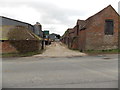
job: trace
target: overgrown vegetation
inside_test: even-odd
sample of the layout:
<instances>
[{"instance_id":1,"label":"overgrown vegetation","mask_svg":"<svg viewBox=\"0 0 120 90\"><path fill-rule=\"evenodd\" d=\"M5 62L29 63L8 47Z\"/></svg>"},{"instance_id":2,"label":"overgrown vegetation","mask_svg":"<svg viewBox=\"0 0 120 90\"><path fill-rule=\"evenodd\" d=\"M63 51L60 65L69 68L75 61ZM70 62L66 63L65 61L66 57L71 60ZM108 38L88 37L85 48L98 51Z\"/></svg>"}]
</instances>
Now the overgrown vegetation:
<instances>
[{"instance_id":1,"label":"overgrown vegetation","mask_svg":"<svg viewBox=\"0 0 120 90\"><path fill-rule=\"evenodd\" d=\"M2 53L2 55L0 55L4 58L11 57L26 57L35 55L40 54L41 54L46 50L41 50L39 51L30 52L24 53Z\"/></svg>"},{"instance_id":2,"label":"overgrown vegetation","mask_svg":"<svg viewBox=\"0 0 120 90\"><path fill-rule=\"evenodd\" d=\"M40 40L40 38L29 30L27 27L23 26L16 26L12 28L11 28L8 33L7 36L9 41L10 40Z\"/></svg>"},{"instance_id":3,"label":"overgrown vegetation","mask_svg":"<svg viewBox=\"0 0 120 90\"><path fill-rule=\"evenodd\" d=\"M37 51L40 49L40 38L34 34L29 30L25 27L23 26L17 26L13 28L9 31L8 35L8 39L11 45L16 48L17 51L21 53L27 53Z\"/></svg>"},{"instance_id":4,"label":"overgrown vegetation","mask_svg":"<svg viewBox=\"0 0 120 90\"><path fill-rule=\"evenodd\" d=\"M40 41L34 40L11 40L9 41L11 45L15 47L18 52L23 53L31 52L38 51L40 47Z\"/></svg>"},{"instance_id":5,"label":"overgrown vegetation","mask_svg":"<svg viewBox=\"0 0 120 90\"><path fill-rule=\"evenodd\" d=\"M91 54L116 54L120 53L120 49L113 49L109 50L88 50L84 51L84 53Z\"/></svg>"}]
</instances>

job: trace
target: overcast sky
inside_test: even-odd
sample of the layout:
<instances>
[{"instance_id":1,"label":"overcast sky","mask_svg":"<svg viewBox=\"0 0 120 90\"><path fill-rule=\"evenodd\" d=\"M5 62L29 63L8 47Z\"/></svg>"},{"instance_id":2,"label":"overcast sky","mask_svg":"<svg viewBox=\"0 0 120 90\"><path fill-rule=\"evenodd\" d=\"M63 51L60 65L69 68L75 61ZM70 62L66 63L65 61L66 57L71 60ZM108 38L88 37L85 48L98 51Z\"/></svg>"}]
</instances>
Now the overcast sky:
<instances>
[{"instance_id":1,"label":"overcast sky","mask_svg":"<svg viewBox=\"0 0 120 90\"><path fill-rule=\"evenodd\" d=\"M43 30L50 30L50 33L57 33L62 35L65 31L68 28L72 28L75 26L77 19L79 19L84 20L98 12L104 8L111 4L115 9L118 13L118 4L119 0L0 0L0 16L3 16L15 19L29 23L33 25L37 22L40 22L43 28Z\"/></svg>"}]
</instances>

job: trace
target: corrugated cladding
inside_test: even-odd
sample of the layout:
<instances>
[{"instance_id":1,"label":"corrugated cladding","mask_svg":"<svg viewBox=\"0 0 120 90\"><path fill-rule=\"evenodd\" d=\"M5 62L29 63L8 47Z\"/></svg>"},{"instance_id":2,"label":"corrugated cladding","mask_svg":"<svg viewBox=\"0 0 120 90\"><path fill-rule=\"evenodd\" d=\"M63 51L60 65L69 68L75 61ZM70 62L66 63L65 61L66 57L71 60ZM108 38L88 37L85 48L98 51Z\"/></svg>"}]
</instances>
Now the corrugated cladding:
<instances>
[{"instance_id":1,"label":"corrugated cladding","mask_svg":"<svg viewBox=\"0 0 120 90\"><path fill-rule=\"evenodd\" d=\"M17 26L22 26L26 28L26 29L32 33L34 30L34 28L31 24L20 21L12 19L6 17L0 16L0 25L1 23L0 28L0 40L8 40L8 34L10 31L11 30L15 28ZM38 36L33 33L35 37L37 37L38 38ZM43 38L39 38L41 40Z\"/></svg>"},{"instance_id":2,"label":"corrugated cladding","mask_svg":"<svg viewBox=\"0 0 120 90\"><path fill-rule=\"evenodd\" d=\"M24 26L28 28L29 30L33 31L33 29L34 29L32 25L27 23L16 20L4 17L2 17L2 24L3 26L6 25L10 26L8 25L12 26L15 25L13 26L17 25Z\"/></svg>"}]
</instances>

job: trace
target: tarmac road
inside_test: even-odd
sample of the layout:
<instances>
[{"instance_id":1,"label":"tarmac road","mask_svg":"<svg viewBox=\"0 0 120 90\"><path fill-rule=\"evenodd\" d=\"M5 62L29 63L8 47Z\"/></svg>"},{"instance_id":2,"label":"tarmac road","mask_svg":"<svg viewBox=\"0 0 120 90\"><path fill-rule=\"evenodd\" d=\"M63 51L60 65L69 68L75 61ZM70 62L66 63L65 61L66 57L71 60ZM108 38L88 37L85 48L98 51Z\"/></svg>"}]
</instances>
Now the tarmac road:
<instances>
[{"instance_id":1,"label":"tarmac road","mask_svg":"<svg viewBox=\"0 0 120 90\"><path fill-rule=\"evenodd\" d=\"M58 57L54 58L50 57L44 58L46 57L33 57L13 58L4 58L3 61L3 88L117 88L118 86L118 55L116 54L109 55L89 56L80 56L72 57L74 56L68 57Z\"/></svg>"}]
</instances>

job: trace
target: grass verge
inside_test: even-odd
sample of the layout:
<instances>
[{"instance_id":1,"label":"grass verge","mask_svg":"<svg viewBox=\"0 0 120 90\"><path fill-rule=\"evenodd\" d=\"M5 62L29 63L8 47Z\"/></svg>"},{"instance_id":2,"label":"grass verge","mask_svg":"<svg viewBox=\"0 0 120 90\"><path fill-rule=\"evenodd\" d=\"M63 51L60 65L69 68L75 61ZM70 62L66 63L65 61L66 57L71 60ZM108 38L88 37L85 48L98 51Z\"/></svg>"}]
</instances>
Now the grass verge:
<instances>
[{"instance_id":1,"label":"grass verge","mask_svg":"<svg viewBox=\"0 0 120 90\"><path fill-rule=\"evenodd\" d=\"M120 53L120 49L113 49L109 50L88 50L84 51L84 53L91 54L116 54Z\"/></svg>"},{"instance_id":2,"label":"grass verge","mask_svg":"<svg viewBox=\"0 0 120 90\"><path fill-rule=\"evenodd\" d=\"M2 55L2 59L3 58L16 57L26 57L35 55L40 54L41 54L46 50L42 50L38 51L31 52L23 53L2 53L1 57Z\"/></svg>"}]
</instances>

